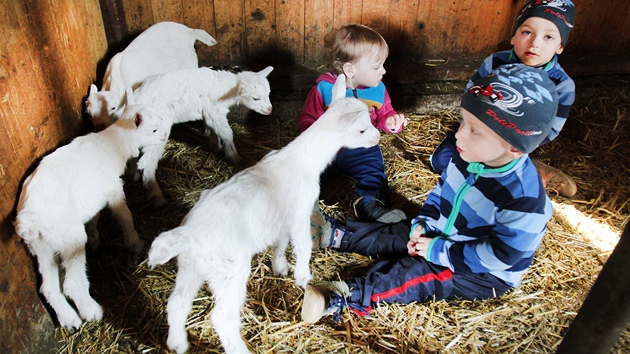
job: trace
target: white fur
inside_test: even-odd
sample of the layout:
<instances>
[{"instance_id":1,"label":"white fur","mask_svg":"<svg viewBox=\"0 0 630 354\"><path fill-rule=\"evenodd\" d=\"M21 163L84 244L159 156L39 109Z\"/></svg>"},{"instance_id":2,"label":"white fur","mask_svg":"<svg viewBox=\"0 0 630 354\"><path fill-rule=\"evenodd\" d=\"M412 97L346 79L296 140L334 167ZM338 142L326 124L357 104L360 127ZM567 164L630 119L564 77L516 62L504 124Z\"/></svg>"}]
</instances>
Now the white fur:
<instances>
[{"instance_id":1,"label":"white fur","mask_svg":"<svg viewBox=\"0 0 630 354\"><path fill-rule=\"evenodd\" d=\"M102 130L113 122L113 115L124 102L125 87L135 88L145 79L152 76L175 70L198 67L198 59L194 45L197 40L209 46L214 46L218 42L203 29L193 29L181 24L173 22L161 22L153 25L136 37L122 52L118 53L110 60L103 78L103 83L100 93L95 85L90 85L90 90L86 103L86 110L97 131Z\"/></svg>"},{"instance_id":2,"label":"white fur","mask_svg":"<svg viewBox=\"0 0 630 354\"><path fill-rule=\"evenodd\" d=\"M204 67L174 71L147 79L134 92L134 96L137 101L160 111L165 119L165 127L170 133L170 128L174 124L204 119L207 135L214 131L219 139L219 147L224 149L227 159L237 163L240 159L233 141L233 133L228 121L227 116L232 106L240 104L260 114L267 115L272 112L272 105L269 98L270 88L267 77L274 68L270 66L258 72L245 71L236 74L226 71L219 71ZM165 200L156 179L155 174L166 144L145 148L137 166L143 172L143 182L148 191L148 196L155 206L163 205Z\"/></svg>"},{"instance_id":3,"label":"white fur","mask_svg":"<svg viewBox=\"0 0 630 354\"><path fill-rule=\"evenodd\" d=\"M179 227L161 234L153 241L148 256L148 265L152 268L177 256L178 270L175 287L168 301L167 309L169 328L167 346L178 353L184 353L188 348L185 322L195 296L203 283L207 283L213 293L215 301L212 322L226 353L249 353L248 349L240 334L240 313L246 299L246 284L250 274L252 256L270 247L275 251L271 266L276 275L287 275L289 267L284 253L290 240L296 257L295 282L303 288L311 278L309 264L312 248L310 229L310 217L319 193L319 176L342 147L356 148L373 146L378 143L380 134L371 124L366 105L354 98L342 98L345 94L345 79L339 79L341 89L334 90L336 97L327 111L308 129L281 150L271 152L257 164L238 173L233 178L211 190L205 190L196 205L192 208Z\"/></svg>"},{"instance_id":4,"label":"white fur","mask_svg":"<svg viewBox=\"0 0 630 354\"><path fill-rule=\"evenodd\" d=\"M89 282L86 275L86 255L85 246L89 239L97 245L99 236L96 227L100 210L108 206L121 225L126 246L137 253L143 248L144 242L140 240L134 227L131 213L126 204L121 176L130 157L137 156L139 148L166 141L166 133L161 126L161 119L154 113L138 105L130 105L121 119L103 131L76 138L69 144L58 149L42 159L36 170L25 180L19 201L15 227L17 235L22 238L31 253L37 258L42 279L41 292L55 312L61 326L68 328L78 328L83 321L100 320L102 316L102 307L89 295ZM65 270L62 294L60 287L60 271L56 257L61 258L61 265ZM79 313L69 304L65 296L73 300Z\"/></svg>"}]
</instances>

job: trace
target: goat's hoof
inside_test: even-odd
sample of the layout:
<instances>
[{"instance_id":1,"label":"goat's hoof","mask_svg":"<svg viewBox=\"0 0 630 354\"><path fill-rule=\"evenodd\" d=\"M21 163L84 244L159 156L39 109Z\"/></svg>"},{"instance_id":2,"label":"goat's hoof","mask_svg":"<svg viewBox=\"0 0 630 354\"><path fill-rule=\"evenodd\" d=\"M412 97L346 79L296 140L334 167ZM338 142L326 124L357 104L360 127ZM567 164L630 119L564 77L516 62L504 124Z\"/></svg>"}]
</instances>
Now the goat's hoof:
<instances>
[{"instance_id":1,"label":"goat's hoof","mask_svg":"<svg viewBox=\"0 0 630 354\"><path fill-rule=\"evenodd\" d=\"M73 313L58 314L57 319L58 317L59 324L63 327L73 332L79 329L82 323L81 319L76 312L73 311Z\"/></svg>"}]
</instances>

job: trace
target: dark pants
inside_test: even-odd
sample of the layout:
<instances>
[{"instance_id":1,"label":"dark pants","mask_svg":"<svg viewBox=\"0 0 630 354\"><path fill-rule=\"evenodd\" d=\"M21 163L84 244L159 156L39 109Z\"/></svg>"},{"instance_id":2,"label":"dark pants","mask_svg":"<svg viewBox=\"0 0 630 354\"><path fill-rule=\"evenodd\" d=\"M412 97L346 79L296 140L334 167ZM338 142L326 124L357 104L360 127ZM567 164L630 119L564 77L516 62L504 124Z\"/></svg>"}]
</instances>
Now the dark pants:
<instances>
[{"instance_id":1,"label":"dark pants","mask_svg":"<svg viewBox=\"0 0 630 354\"><path fill-rule=\"evenodd\" d=\"M511 288L501 280L487 273L454 273L448 268L433 264L420 257L412 257L408 255L406 246L409 239L410 226L408 221L391 224L361 222L349 220L339 250L343 252L354 252L368 256L389 259L380 261L369 267L365 276L357 276L347 282L351 290L351 295L348 301L349 308L360 315L370 314L373 305L380 302L405 304L430 300L455 299L484 299L503 295Z\"/></svg>"},{"instance_id":2,"label":"dark pants","mask_svg":"<svg viewBox=\"0 0 630 354\"><path fill-rule=\"evenodd\" d=\"M356 191L359 197L363 197L362 203L377 200L389 205L388 185L382 153L379 144L375 146L368 148L349 149L345 148L339 151L333 162L325 172L322 178L322 185L329 183L331 179L335 178L340 174L344 174L349 176L356 180Z\"/></svg>"}]
</instances>

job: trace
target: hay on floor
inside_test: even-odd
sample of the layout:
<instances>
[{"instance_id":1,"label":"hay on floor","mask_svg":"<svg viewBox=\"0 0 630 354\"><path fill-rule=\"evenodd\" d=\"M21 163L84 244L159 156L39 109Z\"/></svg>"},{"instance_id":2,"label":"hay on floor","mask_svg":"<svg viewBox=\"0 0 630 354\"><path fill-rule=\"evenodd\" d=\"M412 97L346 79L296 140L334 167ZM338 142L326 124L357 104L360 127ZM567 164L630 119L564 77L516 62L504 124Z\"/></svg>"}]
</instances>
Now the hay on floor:
<instances>
[{"instance_id":1,"label":"hay on floor","mask_svg":"<svg viewBox=\"0 0 630 354\"><path fill-rule=\"evenodd\" d=\"M377 307L368 319L346 313L338 323L327 318L315 325L300 323L300 312L303 293L290 278L275 278L270 268L270 251L254 257L248 289L248 301L242 315L242 333L254 353L551 353L558 346L616 242L630 215L630 149L628 145L630 126L630 83L622 80L620 86L609 88L597 81L589 82L589 94L577 98L567 125L558 139L537 152L536 157L575 177L579 190L575 198L567 199L550 192L556 211L533 264L520 287L500 298L484 301L441 301L407 305L385 305ZM167 324L165 306L174 284L176 264L172 261L153 270L147 269L144 255L134 257L124 251L119 228L108 215L104 215L101 230L103 241L101 249L88 255L92 294L105 310L104 321L88 323L72 334L63 329L57 329L61 353L161 353L166 351ZM177 226L204 189L216 186L245 166L253 164L268 152L286 145L297 133L295 122L261 118L249 124L233 124L238 149L245 161L243 166L230 166L221 159L221 154L210 148L197 125L176 126L159 169L157 177L169 203L165 208L155 209L149 207L142 187L130 180L126 186L129 202L140 236L149 243L161 232ZM410 215L415 213L438 178L430 169L428 157L448 131L456 128L459 115L456 110L421 115L408 112L409 127L399 136L384 136L382 144L394 201ZM218 353L223 351L209 319L213 306L211 293L204 287L197 296L187 322L191 353ZM340 279L352 268L369 265L374 260L358 255L326 251L314 251L311 266L315 279ZM322 206L341 217L346 217L353 198L351 181L343 180L324 191ZM612 352L619 353L630 352L630 333L625 331ZM588 238L596 233L601 237L598 243Z\"/></svg>"}]
</instances>

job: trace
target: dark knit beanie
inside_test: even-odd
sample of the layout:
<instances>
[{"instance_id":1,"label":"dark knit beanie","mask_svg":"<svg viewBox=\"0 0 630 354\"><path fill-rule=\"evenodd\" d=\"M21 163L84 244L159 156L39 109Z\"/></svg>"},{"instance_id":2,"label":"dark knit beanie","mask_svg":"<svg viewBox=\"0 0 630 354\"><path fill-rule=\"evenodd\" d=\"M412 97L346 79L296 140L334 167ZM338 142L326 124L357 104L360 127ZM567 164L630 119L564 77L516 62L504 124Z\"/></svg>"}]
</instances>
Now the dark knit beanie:
<instances>
[{"instance_id":1,"label":"dark knit beanie","mask_svg":"<svg viewBox=\"0 0 630 354\"><path fill-rule=\"evenodd\" d=\"M531 153L543 140L551 130L552 122L556 114L558 103L558 97L555 85L545 71L522 64L509 64L498 67L485 77L479 79L467 90L462 99L461 107L471 113L494 131L512 146L525 154Z\"/></svg>"},{"instance_id":2,"label":"dark knit beanie","mask_svg":"<svg viewBox=\"0 0 630 354\"><path fill-rule=\"evenodd\" d=\"M562 45L565 46L571 31L574 25L576 13L574 3L570 0L528 0L523 6L519 12L516 19L513 31L514 35L517 29L530 17L540 17L548 20L554 23L560 32Z\"/></svg>"}]
</instances>

